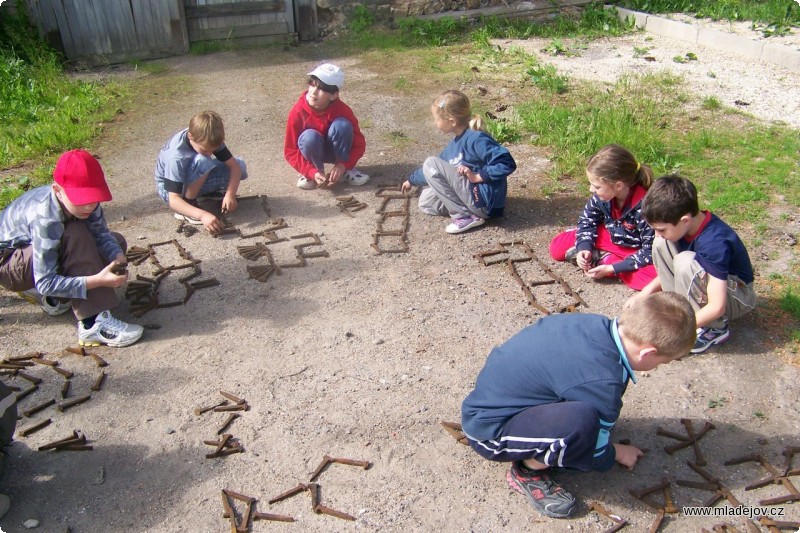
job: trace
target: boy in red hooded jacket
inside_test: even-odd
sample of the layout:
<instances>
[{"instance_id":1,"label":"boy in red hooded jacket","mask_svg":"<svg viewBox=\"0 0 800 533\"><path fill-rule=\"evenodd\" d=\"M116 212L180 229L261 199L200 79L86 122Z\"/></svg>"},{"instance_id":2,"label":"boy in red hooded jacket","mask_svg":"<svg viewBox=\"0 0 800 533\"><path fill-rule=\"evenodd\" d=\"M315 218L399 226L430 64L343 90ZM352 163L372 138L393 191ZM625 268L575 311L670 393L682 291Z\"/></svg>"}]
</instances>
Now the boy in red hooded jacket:
<instances>
[{"instance_id":1,"label":"boy in red hooded jacket","mask_svg":"<svg viewBox=\"0 0 800 533\"><path fill-rule=\"evenodd\" d=\"M338 98L344 83L344 73L339 67L326 62L308 74L308 88L300 97L290 111L287 121L284 152L287 162L301 174L296 187L307 190L314 189L319 186L334 185L343 179L353 185L364 185L370 177L356 169L355 165L365 152L366 142L351 108ZM324 164L332 162L333 166L326 175Z\"/></svg>"}]
</instances>

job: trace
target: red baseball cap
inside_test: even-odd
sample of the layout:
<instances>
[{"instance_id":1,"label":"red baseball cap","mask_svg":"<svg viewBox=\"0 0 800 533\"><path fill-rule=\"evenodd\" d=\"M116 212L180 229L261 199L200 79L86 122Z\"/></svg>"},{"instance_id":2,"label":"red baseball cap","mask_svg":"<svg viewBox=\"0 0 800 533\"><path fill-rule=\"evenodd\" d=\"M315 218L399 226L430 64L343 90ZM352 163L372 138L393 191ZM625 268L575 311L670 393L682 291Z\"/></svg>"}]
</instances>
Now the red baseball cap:
<instances>
[{"instance_id":1,"label":"red baseball cap","mask_svg":"<svg viewBox=\"0 0 800 533\"><path fill-rule=\"evenodd\" d=\"M56 183L61 186L70 202L76 205L83 205L98 202L106 202L111 200L112 196L105 179L104 173L98 161L90 154L83 150L72 150L62 154L57 162L53 175Z\"/></svg>"}]
</instances>

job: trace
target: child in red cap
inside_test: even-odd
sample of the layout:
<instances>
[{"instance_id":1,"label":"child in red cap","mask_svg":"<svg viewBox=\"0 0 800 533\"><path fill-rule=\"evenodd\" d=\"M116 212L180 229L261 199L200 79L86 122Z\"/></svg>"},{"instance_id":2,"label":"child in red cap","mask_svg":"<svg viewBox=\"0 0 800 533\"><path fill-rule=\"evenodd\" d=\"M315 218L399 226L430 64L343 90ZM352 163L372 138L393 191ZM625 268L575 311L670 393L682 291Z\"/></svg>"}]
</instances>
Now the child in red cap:
<instances>
[{"instance_id":1,"label":"child in red cap","mask_svg":"<svg viewBox=\"0 0 800 533\"><path fill-rule=\"evenodd\" d=\"M0 287L19 292L26 300L39 304L49 315L59 315L69 310L70 304L78 321L78 341L81 346L97 346L101 344L116 347L132 345L143 335L142 326L125 323L112 316L109 310L119 304L114 289L126 283L128 273L116 274L111 270L120 265L128 265L125 254L126 242L122 236L109 230L99 203L112 200L102 168L95 158L84 150L73 150L62 154L54 168L54 184L30 190L12 202L0 215Z\"/></svg>"}]
</instances>

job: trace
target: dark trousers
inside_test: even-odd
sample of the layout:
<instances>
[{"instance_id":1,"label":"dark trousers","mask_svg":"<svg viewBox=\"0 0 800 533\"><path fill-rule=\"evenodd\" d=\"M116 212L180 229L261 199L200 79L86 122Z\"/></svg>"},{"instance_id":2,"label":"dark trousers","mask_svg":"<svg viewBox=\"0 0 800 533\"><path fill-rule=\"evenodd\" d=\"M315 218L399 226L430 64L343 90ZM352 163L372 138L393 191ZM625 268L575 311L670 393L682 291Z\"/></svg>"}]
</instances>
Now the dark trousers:
<instances>
[{"instance_id":1,"label":"dark trousers","mask_svg":"<svg viewBox=\"0 0 800 533\"><path fill-rule=\"evenodd\" d=\"M594 407L585 402L560 402L531 407L512 417L503 427L501 434L496 439L479 441L468 438L470 446L483 457L490 460L506 462L533 459L553 467L573 468L585 471L592 471L593 456L599 430L598 413Z\"/></svg>"},{"instance_id":2,"label":"dark trousers","mask_svg":"<svg viewBox=\"0 0 800 533\"><path fill-rule=\"evenodd\" d=\"M61 238L59 260L60 274L67 277L87 276L96 274L109 264L100 256L95 241L84 220L74 220L66 222L64 234ZM5 250L0 261L0 286L17 292L35 288L33 272L33 254L32 245ZM110 287L99 287L88 291L86 299L72 298L71 303L74 314L78 320L92 316L117 306L119 302L114 289ZM122 235L112 232L124 253L127 248L127 243Z\"/></svg>"}]
</instances>

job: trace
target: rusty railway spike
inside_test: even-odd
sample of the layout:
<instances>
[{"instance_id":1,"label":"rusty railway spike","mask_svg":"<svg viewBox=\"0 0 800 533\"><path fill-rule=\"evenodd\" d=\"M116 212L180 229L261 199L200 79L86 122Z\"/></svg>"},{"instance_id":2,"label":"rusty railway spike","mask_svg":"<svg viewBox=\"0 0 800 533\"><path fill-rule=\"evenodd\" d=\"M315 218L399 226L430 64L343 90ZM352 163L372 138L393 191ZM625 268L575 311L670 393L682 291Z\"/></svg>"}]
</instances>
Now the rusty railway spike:
<instances>
[{"instance_id":1,"label":"rusty railway spike","mask_svg":"<svg viewBox=\"0 0 800 533\"><path fill-rule=\"evenodd\" d=\"M246 402L245 399L239 397L233 394L220 390L219 393L225 398L237 404L243 404Z\"/></svg>"},{"instance_id":2,"label":"rusty railway spike","mask_svg":"<svg viewBox=\"0 0 800 533\"><path fill-rule=\"evenodd\" d=\"M366 471L371 466L371 462L366 460L360 460L345 458L330 457L331 462L341 464L352 466L357 466L362 468Z\"/></svg>"},{"instance_id":3,"label":"rusty railway spike","mask_svg":"<svg viewBox=\"0 0 800 533\"><path fill-rule=\"evenodd\" d=\"M268 499L268 503L271 504L278 502L296 495L307 490L306 484L301 483L296 486L288 490L269 500Z\"/></svg>"},{"instance_id":4,"label":"rusty railway spike","mask_svg":"<svg viewBox=\"0 0 800 533\"><path fill-rule=\"evenodd\" d=\"M346 520L353 521L357 520L353 516L348 514L328 507L320 504L313 508L315 512L319 514L324 514Z\"/></svg>"},{"instance_id":5,"label":"rusty railway spike","mask_svg":"<svg viewBox=\"0 0 800 533\"><path fill-rule=\"evenodd\" d=\"M23 415L27 418L31 418L35 414L39 412L56 403L55 399L52 398L36 406L30 408L24 411L23 410Z\"/></svg>"},{"instance_id":6,"label":"rusty railway spike","mask_svg":"<svg viewBox=\"0 0 800 533\"><path fill-rule=\"evenodd\" d=\"M285 515L276 514L259 512L255 512L253 515L253 519L256 520L279 521L284 522L294 522L295 520L293 517Z\"/></svg>"},{"instance_id":7,"label":"rusty railway spike","mask_svg":"<svg viewBox=\"0 0 800 533\"><path fill-rule=\"evenodd\" d=\"M225 431L233 422L234 421L241 416L237 413L232 413L219 429L217 432L218 436L219 435L223 434Z\"/></svg>"},{"instance_id":8,"label":"rusty railway spike","mask_svg":"<svg viewBox=\"0 0 800 533\"><path fill-rule=\"evenodd\" d=\"M21 437L26 437L43 428L49 425L53 421L49 418L36 424L20 429L19 433Z\"/></svg>"},{"instance_id":9,"label":"rusty railway spike","mask_svg":"<svg viewBox=\"0 0 800 533\"><path fill-rule=\"evenodd\" d=\"M322 460L312 474L309 480L312 483L332 461L331 457L327 455L324 455Z\"/></svg>"},{"instance_id":10,"label":"rusty railway spike","mask_svg":"<svg viewBox=\"0 0 800 533\"><path fill-rule=\"evenodd\" d=\"M62 412L67 409L85 402L91 399L91 395L89 394L69 400L57 405L58 412Z\"/></svg>"},{"instance_id":11,"label":"rusty railway spike","mask_svg":"<svg viewBox=\"0 0 800 533\"><path fill-rule=\"evenodd\" d=\"M91 390L96 392L101 390L104 382L106 378L106 374L105 371L101 371L101 373L100 373L91 387Z\"/></svg>"}]
</instances>

